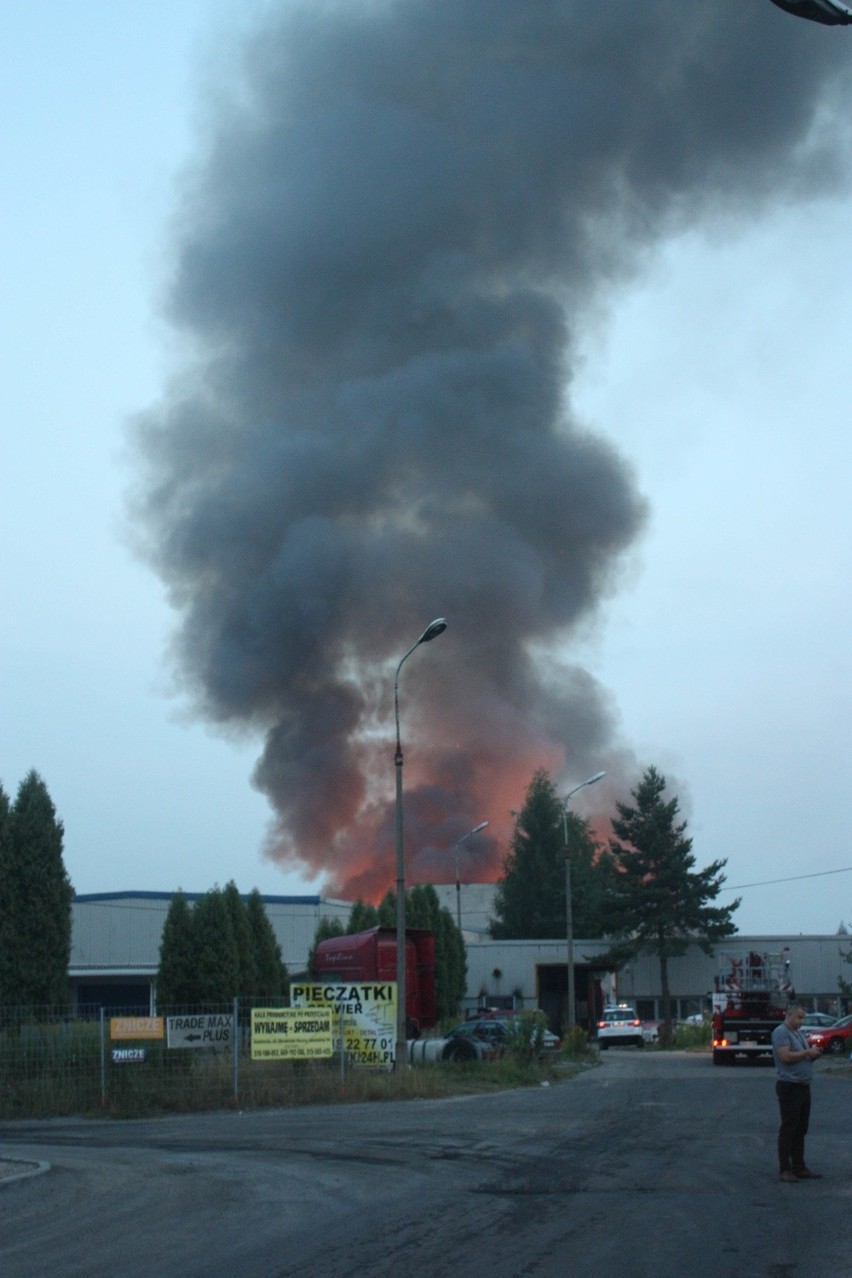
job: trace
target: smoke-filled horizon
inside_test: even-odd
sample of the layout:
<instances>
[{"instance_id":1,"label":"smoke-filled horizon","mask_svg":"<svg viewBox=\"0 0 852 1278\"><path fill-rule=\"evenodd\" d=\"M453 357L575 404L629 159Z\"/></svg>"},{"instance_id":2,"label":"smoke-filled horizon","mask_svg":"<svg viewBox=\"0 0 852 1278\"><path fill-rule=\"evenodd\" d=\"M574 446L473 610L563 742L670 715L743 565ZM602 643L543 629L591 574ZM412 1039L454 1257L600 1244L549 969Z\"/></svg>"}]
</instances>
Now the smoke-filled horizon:
<instances>
[{"instance_id":1,"label":"smoke-filled horizon","mask_svg":"<svg viewBox=\"0 0 852 1278\"><path fill-rule=\"evenodd\" d=\"M329 891L375 899L393 882L393 669L432 618L446 616L447 633L412 654L400 677L407 859L412 882L449 877L453 842L483 819L490 824L465 853L463 878L487 879L498 874L512 820L534 771L543 766L567 786L606 768L595 798L624 797L637 772L608 692L571 658L571 641L611 592L647 517L647 502L622 448L629 423L610 422L602 439L571 414L572 355L581 329L666 234L721 217L748 218L775 201L807 197L838 179L831 138L820 132L821 109L849 85L849 54L837 33L787 19L767 2L628 0L406 0L359 6L310 2L280 6L246 42L232 83L220 86L180 204L168 315L183 340L184 360L162 404L146 416L139 435L146 470L137 512L145 546L180 615L175 665L198 710L211 722L264 736L254 779L275 811L269 855L324 876Z\"/></svg>"}]
</instances>

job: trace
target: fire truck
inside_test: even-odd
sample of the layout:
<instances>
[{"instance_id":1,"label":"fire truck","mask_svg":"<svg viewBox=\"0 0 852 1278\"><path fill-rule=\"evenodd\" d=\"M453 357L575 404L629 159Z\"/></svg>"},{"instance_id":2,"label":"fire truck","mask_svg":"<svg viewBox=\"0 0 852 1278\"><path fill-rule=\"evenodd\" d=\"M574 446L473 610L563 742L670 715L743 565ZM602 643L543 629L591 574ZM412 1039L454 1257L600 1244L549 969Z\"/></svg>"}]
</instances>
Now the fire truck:
<instances>
[{"instance_id":1,"label":"fire truck","mask_svg":"<svg viewBox=\"0 0 852 1278\"><path fill-rule=\"evenodd\" d=\"M719 968L714 979L712 1029L713 1065L735 1064L739 1061L751 1061L772 1055L771 1035L774 1029L784 1019L788 1005L795 996L790 976L790 963L787 949L779 953L749 951L745 953L724 952L719 954Z\"/></svg>"}]
</instances>

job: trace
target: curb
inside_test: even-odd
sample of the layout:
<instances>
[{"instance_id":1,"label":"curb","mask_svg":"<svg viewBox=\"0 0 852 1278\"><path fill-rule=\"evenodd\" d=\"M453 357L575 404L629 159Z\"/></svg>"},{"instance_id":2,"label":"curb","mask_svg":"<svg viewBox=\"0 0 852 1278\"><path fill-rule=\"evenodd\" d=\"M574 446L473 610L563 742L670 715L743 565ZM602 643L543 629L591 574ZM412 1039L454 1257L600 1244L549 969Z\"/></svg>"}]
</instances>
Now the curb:
<instances>
[{"instance_id":1,"label":"curb","mask_svg":"<svg viewBox=\"0 0 852 1278\"><path fill-rule=\"evenodd\" d=\"M44 1161L34 1162L30 1160L12 1160L0 1157L0 1188L5 1185L19 1180L31 1178L45 1173L51 1169L51 1163Z\"/></svg>"}]
</instances>

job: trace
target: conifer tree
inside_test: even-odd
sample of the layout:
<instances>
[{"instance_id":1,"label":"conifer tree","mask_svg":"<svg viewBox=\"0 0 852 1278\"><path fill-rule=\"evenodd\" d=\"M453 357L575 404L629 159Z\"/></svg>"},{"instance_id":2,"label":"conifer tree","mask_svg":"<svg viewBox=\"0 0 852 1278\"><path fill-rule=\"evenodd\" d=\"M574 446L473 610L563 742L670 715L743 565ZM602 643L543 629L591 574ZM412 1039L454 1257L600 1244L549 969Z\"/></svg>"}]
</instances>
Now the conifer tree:
<instances>
[{"instance_id":1,"label":"conifer tree","mask_svg":"<svg viewBox=\"0 0 852 1278\"><path fill-rule=\"evenodd\" d=\"M11 809L4 793L0 806L0 1005L50 1006L68 1002L67 972L70 958L73 890L63 862L63 829L44 781L34 769L22 781Z\"/></svg>"},{"instance_id":2,"label":"conifer tree","mask_svg":"<svg viewBox=\"0 0 852 1278\"><path fill-rule=\"evenodd\" d=\"M256 887L249 895L246 905L246 912L251 933L254 962L254 999L278 999L287 993L289 988L289 975L259 891Z\"/></svg>"},{"instance_id":3,"label":"conifer tree","mask_svg":"<svg viewBox=\"0 0 852 1278\"><path fill-rule=\"evenodd\" d=\"M0 871L1 873L6 857L8 834L8 826L11 808L9 797L0 783ZM0 908L0 925L2 925L3 912Z\"/></svg>"},{"instance_id":4,"label":"conifer tree","mask_svg":"<svg viewBox=\"0 0 852 1278\"><path fill-rule=\"evenodd\" d=\"M287 991L287 972L261 897L255 888L245 902L232 880L223 891L217 888L200 897L192 909L181 891L172 898L161 938L157 990L158 1006L175 1007L208 1002L229 1003L235 995L248 999L278 998Z\"/></svg>"},{"instance_id":5,"label":"conifer tree","mask_svg":"<svg viewBox=\"0 0 852 1278\"><path fill-rule=\"evenodd\" d=\"M389 889L379 904L378 909L378 922L380 926L393 928L396 928L396 894L394 890Z\"/></svg>"},{"instance_id":6,"label":"conifer tree","mask_svg":"<svg viewBox=\"0 0 852 1278\"><path fill-rule=\"evenodd\" d=\"M222 890L216 887L199 897L193 908L193 931L196 989L197 1002L202 1003L229 1004L237 992L239 980L239 959L229 911Z\"/></svg>"},{"instance_id":7,"label":"conifer tree","mask_svg":"<svg viewBox=\"0 0 852 1278\"><path fill-rule=\"evenodd\" d=\"M458 1015L460 1006L467 989L467 964L466 949L463 938L451 913L446 907L441 906L435 927L436 939L436 1009L439 1022L444 1022Z\"/></svg>"},{"instance_id":8,"label":"conifer tree","mask_svg":"<svg viewBox=\"0 0 852 1278\"><path fill-rule=\"evenodd\" d=\"M566 935L566 821L568 834L568 853L571 860L572 918L574 935L588 940L603 935L603 905L613 871L611 857L593 840L588 823L570 811L563 818L563 805L547 772L539 769L532 779L521 810L516 817L511 849L503 864L503 873L495 893L491 935L501 939L556 939Z\"/></svg>"},{"instance_id":9,"label":"conifer tree","mask_svg":"<svg viewBox=\"0 0 852 1278\"><path fill-rule=\"evenodd\" d=\"M196 978L193 915L185 895L180 890L173 895L162 931L159 952L159 963L156 986L157 1002L160 1009L194 1004L199 1001Z\"/></svg>"},{"instance_id":10,"label":"conifer tree","mask_svg":"<svg viewBox=\"0 0 852 1278\"><path fill-rule=\"evenodd\" d=\"M352 934L367 930L378 925L379 915L376 907L359 899L353 904L346 928L346 934Z\"/></svg>"},{"instance_id":11,"label":"conifer tree","mask_svg":"<svg viewBox=\"0 0 852 1278\"><path fill-rule=\"evenodd\" d=\"M5 790L0 784L0 1007L17 1002L17 962L15 956L16 944L14 923L13 898L10 892L13 864L9 842L10 800Z\"/></svg>"},{"instance_id":12,"label":"conifer tree","mask_svg":"<svg viewBox=\"0 0 852 1278\"><path fill-rule=\"evenodd\" d=\"M740 904L739 899L724 907L711 906L723 886L725 860L716 861L696 872L691 838L686 837L687 822L676 823L679 807L678 798L663 799L667 779L653 767L649 767L632 793L634 805L617 803L618 817L611 822L616 838L609 843L616 867L615 886L607 902L608 934L618 939L605 958L618 967L643 952L659 957L664 1037L670 1033L672 1015L667 960L685 954L690 941L696 941L707 954L713 953L713 943L737 931L731 917Z\"/></svg>"},{"instance_id":13,"label":"conifer tree","mask_svg":"<svg viewBox=\"0 0 852 1278\"><path fill-rule=\"evenodd\" d=\"M435 934L435 961L436 1007L438 1020L443 1021L455 1016L466 991L466 952L463 939L449 910L441 906L434 887L428 884L414 886L406 896L406 923L408 927L429 929Z\"/></svg>"},{"instance_id":14,"label":"conifer tree","mask_svg":"<svg viewBox=\"0 0 852 1278\"><path fill-rule=\"evenodd\" d=\"M257 982L256 964L252 929L250 924L246 905L235 883L232 879L223 890L224 903L229 914L238 963L238 975L235 993L241 997L249 998L254 995Z\"/></svg>"},{"instance_id":15,"label":"conifer tree","mask_svg":"<svg viewBox=\"0 0 852 1278\"><path fill-rule=\"evenodd\" d=\"M316 975L315 960L317 946L323 941L348 934L341 921L337 918L323 917L319 922L315 933L314 940L308 955L308 971L312 976Z\"/></svg>"}]
</instances>

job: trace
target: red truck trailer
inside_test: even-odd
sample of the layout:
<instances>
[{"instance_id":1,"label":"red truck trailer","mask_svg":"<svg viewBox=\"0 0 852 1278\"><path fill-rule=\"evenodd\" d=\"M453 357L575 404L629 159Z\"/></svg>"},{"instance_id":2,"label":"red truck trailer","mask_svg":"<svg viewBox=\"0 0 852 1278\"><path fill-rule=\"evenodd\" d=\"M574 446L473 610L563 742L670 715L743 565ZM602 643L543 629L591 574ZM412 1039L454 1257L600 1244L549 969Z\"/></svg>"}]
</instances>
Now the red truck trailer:
<instances>
[{"instance_id":1,"label":"red truck trailer","mask_svg":"<svg viewBox=\"0 0 852 1278\"><path fill-rule=\"evenodd\" d=\"M370 981L395 982L397 973L396 931L392 928L376 927L358 933L327 939L317 944L314 961L314 974L323 981L360 982ZM430 929L408 928L406 932L406 1005L407 1037L416 1038L423 1029L431 1028L436 1024L435 935Z\"/></svg>"},{"instance_id":2,"label":"red truck trailer","mask_svg":"<svg viewBox=\"0 0 852 1278\"><path fill-rule=\"evenodd\" d=\"M713 1064L723 1065L770 1056L772 1052L771 1033L785 1017L788 1004L795 997L790 977L790 963L786 953L767 953L751 951L745 953L722 952L713 995Z\"/></svg>"}]
</instances>

